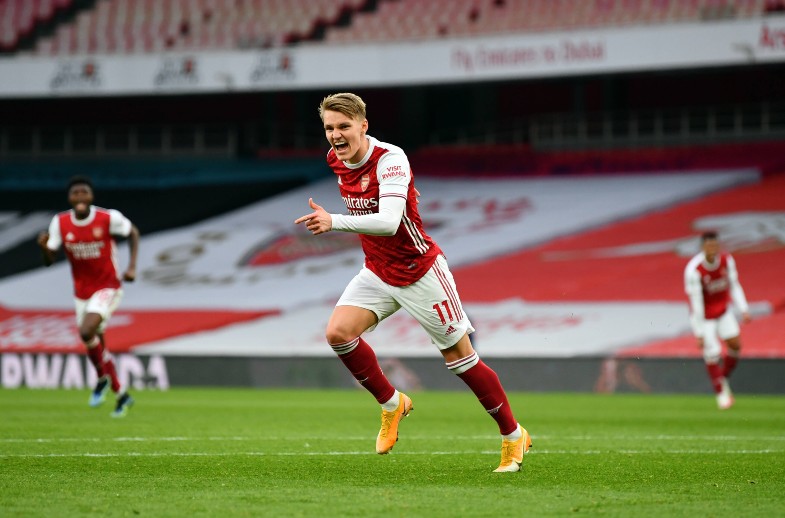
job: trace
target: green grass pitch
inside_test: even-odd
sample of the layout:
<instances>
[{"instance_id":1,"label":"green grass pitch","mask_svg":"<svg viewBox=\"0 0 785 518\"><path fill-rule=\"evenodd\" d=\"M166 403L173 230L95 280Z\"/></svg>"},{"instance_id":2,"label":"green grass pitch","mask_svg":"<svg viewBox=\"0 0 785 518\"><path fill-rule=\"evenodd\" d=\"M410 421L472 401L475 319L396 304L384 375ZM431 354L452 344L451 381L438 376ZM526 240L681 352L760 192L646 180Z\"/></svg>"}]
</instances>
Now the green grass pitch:
<instances>
[{"instance_id":1,"label":"green grass pitch","mask_svg":"<svg viewBox=\"0 0 785 518\"><path fill-rule=\"evenodd\" d=\"M369 395L359 390L175 389L165 392L136 392L136 404L125 419L110 419L111 403L99 409L87 408L88 392L60 390L0 390L0 517L137 516L147 517L300 516L413 517L514 516L765 516L785 516L785 397L740 395L733 410L717 411L712 396L551 394L512 393L510 398L518 418L531 432L534 444L521 473L495 475L500 443L495 424L469 392L412 392L415 409L401 424L400 439L390 456L375 455L374 444L379 422L379 408Z\"/></svg>"}]
</instances>

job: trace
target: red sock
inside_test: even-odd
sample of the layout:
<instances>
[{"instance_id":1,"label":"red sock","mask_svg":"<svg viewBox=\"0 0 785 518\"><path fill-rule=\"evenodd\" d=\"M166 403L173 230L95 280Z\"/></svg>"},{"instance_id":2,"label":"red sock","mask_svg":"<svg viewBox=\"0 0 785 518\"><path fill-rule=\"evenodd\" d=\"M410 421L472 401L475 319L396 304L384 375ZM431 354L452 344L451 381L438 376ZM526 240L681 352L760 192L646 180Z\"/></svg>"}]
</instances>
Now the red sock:
<instances>
[{"instance_id":1,"label":"red sock","mask_svg":"<svg viewBox=\"0 0 785 518\"><path fill-rule=\"evenodd\" d=\"M723 368L717 363L706 363L706 368L712 385L715 393L719 394L722 390Z\"/></svg>"},{"instance_id":2,"label":"red sock","mask_svg":"<svg viewBox=\"0 0 785 518\"><path fill-rule=\"evenodd\" d=\"M103 368L105 375L109 376L111 381L111 387L113 392L118 393L120 392L121 386L117 373L115 364L112 357L108 352L104 356Z\"/></svg>"},{"instance_id":3,"label":"red sock","mask_svg":"<svg viewBox=\"0 0 785 518\"><path fill-rule=\"evenodd\" d=\"M497 423L501 434L507 435L515 431L518 427L518 423L514 417L505 392L496 373L480 359L476 365L457 375L470 387L483 407Z\"/></svg>"},{"instance_id":4,"label":"red sock","mask_svg":"<svg viewBox=\"0 0 785 518\"><path fill-rule=\"evenodd\" d=\"M724 377L728 378L735 368L739 360L739 351L735 350L729 349L723 359L724 373L723 372Z\"/></svg>"},{"instance_id":5,"label":"red sock","mask_svg":"<svg viewBox=\"0 0 785 518\"><path fill-rule=\"evenodd\" d=\"M87 354L96 370L98 378L106 376L110 377L112 391L118 393L121 387L117 373L115 364L111 355L105 349L104 344L95 337L94 342L95 346L87 347Z\"/></svg>"},{"instance_id":6,"label":"red sock","mask_svg":"<svg viewBox=\"0 0 785 518\"><path fill-rule=\"evenodd\" d=\"M374 351L363 339L359 338L346 343L331 345L338 356L352 374L376 399L380 404L389 401L395 392L395 388L390 383L381 369Z\"/></svg>"},{"instance_id":7,"label":"red sock","mask_svg":"<svg viewBox=\"0 0 785 518\"><path fill-rule=\"evenodd\" d=\"M103 348L99 341L92 346L87 346L87 354L92 364L95 368L97 373L98 378L104 377L103 360Z\"/></svg>"}]
</instances>

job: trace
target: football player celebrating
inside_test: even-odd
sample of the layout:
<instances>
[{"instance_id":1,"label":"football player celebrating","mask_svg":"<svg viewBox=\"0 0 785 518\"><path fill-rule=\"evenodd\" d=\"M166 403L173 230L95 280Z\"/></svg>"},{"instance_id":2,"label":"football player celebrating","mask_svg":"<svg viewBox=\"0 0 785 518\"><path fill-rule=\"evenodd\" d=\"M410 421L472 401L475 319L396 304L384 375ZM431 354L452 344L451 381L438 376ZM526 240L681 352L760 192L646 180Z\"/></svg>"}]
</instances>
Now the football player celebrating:
<instances>
[{"instance_id":1,"label":"football player celebrating","mask_svg":"<svg viewBox=\"0 0 785 518\"><path fill-rule=\"evenodd\" d=\"M68 184L68 199L72 209L55 215L50 224L48 232L42 232L38 237L38 243L42 251L44 264L49 267L56 259L56 253L62 245L70 265L73 278L77 324L81 338L87 349L87 354L97 373L98 381L90 397L89 404L94 408L102 404L109 387L116 395L116 402L112 417L123 417L134 402L128 392L121 387L113 358L106 347L104 334L108 321L120 302L123 293L116 257L116 244L114 236L121 236L128 239L130 254L128 266L122 276L123 281L134 282L140 232L123 214L116 210L109 210L93 206L93 188L89 178L82 176L72 177Z\"/></svg>"},{"instance_id":2,"label":"football player celebrating","mask_svg":"<svg viewBox=\"0 0 785 518\"><path fill-rule=\"evenodd\" d=\"M327 155L327 163L336 175L341 196L349 214L330 214L310 198L309 203L312 212L294 220L315 235L336 231L359 233L365 257L364 267L349 283L336 305L327 325L326 340L350 372L381 405L381 426L376 443L376 453L387 454L398 440L399 422L414 408L411 398L394 387L381 370L374 351L361 335L401 308L406 309L420 324L443 355L448 369L462 379L475 394L484 408L497 423L502 437L502 453L497 472L520 471L524 455L532 444L529 434L515 419L507 397L496 373L479 358L468 336L474 329L462 307L453 277L441 249L425 232L417 206L417 193L408 159L402 149L367 135L366 105L360 97L351 93L338 93L324 98L319 109L326 137L331 147Z\"/></svg>"}]
</instances>

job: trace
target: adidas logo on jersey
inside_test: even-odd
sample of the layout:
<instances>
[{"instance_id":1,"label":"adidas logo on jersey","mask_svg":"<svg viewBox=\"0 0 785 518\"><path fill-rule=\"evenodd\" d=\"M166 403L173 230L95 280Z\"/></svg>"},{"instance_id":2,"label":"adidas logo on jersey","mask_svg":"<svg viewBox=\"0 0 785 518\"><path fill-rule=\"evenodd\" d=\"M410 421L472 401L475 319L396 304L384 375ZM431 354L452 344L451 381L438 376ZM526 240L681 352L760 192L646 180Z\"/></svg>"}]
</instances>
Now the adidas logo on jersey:
<instances>
[{"instance_id":1,"label":"adidas logo on jersey","mask_svg":"<svg viewBox=\"0 0 785 518\"><path fill-rule=\"evenodd\" d=\"M451 324L446 331L445 334L445 335L449 335L457 331Z\"/></svg>"}]
</instances>

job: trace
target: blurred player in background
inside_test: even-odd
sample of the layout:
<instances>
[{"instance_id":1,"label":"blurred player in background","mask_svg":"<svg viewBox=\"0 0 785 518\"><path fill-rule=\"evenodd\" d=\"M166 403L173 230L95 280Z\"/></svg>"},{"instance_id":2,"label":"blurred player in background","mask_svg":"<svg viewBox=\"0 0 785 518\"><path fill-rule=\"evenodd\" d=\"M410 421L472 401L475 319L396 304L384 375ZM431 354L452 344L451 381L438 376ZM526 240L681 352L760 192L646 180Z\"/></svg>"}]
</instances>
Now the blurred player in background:
<instances>
[{"instance_id":1,"label":"blurred player in background","mask_svg":"<svg viewBox=\"0 0 785 518\"><path fill-rule=\"evenodd\" d=\"M408 159L401 149L366 135L368 127L365 102L355 94L339 93L324 98L319 109L326 137L331 146L326 160L337 176L339 190L350 214L330 214L310 199L309 204L313 212L297 219L315 236L332 230L359 233L365 257L364 267L349 284L337 303L326 328L326 340L351 373L382 405L381 426L376 443L376 453L387 454L397 442L399 422L413 409L412 400L393 386L380 368L375 352L360 335L403 307L420 323L444 356L448 368L468 385L497 424L502 435L502 456L497 472L518 472L531 442L528 432L516 421L504 390L495 372L479 359L468 336L474 330L462 307L452 275L440 248L424 231L417 207L417 193Z\"/></svg>"},{"instance_id":2,"label":"blurred player in background","mask_svg":"<svg viewBox=\"0 0 785 518\"><path fill-rule=\"evenodd\" d=\"M77 322L81 338L87 349L87 355L97 371L98 381L90 397L89 406L96 407L103 403L107 391L111 388L117 397L112 417L123 417L133 402L131 396L121 387L114 361L105 344L104 332L110 317L119 304L122 297L121 281L116 256L116 246L114 235L128 238L130 254L128 266L121 279L130 282L134 281L139 241L139 230L119 211L93 207L93 188L89 177L77 176L70 180L68 186L68 199L72 209L55 215L50 224L48 232L42 232L37 239L43 254L44 265L49 266L55 261L57 250L63 246L72 271L74 287Z\"/></svg>"},{"instance_id":3,"label":"blurred player in background","mask_svg":"<svg viewBox=\"0 0 785 518\"><path fill-rule=\"evenodd\" d=\"M689 298L691 313L691 323L698 345L702 349L707 371L716 395L717 404L720 409L728 409L735 403L728 381L739 360L741 346L740 337L740 328L729 302L732 301L741 314L745 323L750 321L749 309L744 292L739 282L735 261L729 253L721 253L717 232L709 231L701 236L702 251L690 260L684 272L685 290ZM720 338L727 344L724 357Z\"/></svg>"}]
</instances>

